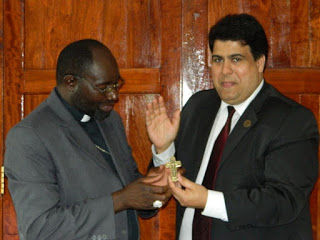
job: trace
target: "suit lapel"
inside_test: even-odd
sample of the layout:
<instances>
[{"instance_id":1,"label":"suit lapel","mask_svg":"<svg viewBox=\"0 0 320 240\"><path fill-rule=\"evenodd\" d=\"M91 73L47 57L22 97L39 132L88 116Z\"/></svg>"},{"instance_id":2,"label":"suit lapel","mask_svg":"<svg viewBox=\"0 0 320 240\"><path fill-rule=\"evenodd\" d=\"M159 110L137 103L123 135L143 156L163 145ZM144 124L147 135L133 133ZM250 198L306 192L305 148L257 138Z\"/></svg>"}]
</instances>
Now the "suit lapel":
<instances>
[{"instance_id":1,"label":"suit lapel","mask_svg":"<svg viewBox=\"0 0 320 240\"><path fill-rule=\"evenodd\" d=\"M80 152L82 152L85 154L102 167L106 169L109 169L108 165L103 156L95 146L89 137L79 124L76 121L67 109L65 108L57 95L54 90L53 90L48 98L48 104L54 111L60 120L60 126L63 128L66 135L72 143L78 147Z\"/></svg>"},{"instance_id":2,"label":"suit lapel","mask_svg":"<svg viewBox=\"0 0 320 240\"><path fill-rule=\"evenodd\" d=\"M243 114L240 118L232 131L229 136L226 143L222 157L219 167L219 170L228 159L228 157L241 140L254 126L257 122L258 121L257 114L261 109L262 106L266 99L269 95L270 91L270 85L265 82L262 89L256 97L249 105Z\"/></svg>"},{"instance_id":3,"label":"suit lapel","mask_svg":"<svg viewBox=\"0 0 320 240\"><path fill-rule=\"evenodd\" d=\"M229 155L238 144L241 140L244 135L255 125L257 121L257 117L255 112L250 110L247 112L246 110L246 114L243 114L237 123L227 140L224 150L222 158L220 164L220 166L222 166L224 161L227 159Z\"/></svg>"},{"instance_id":4,"label":"suit lapel","mask_svg":"<svg viewBox=\"0 0 320 240\"><path fill-rule=\"evenodd\" d=\"M118 147L119 141L119 137L114 130L114 127L112 123L108 121L109 122L105 121L101 122L97 122L98 125L100 129L102 135L111 154L111 158L115 166L119 176L124 186L125 184L126 186L125 174L122 172L126 170L127 169L123 167L127 164L124 162L120 162L123 158L123 153L118 149L122 149ZM114 160L116 159L117 161Z\"/></svg>"},{"instance_id":5,"label":"suit lapel","mask_svg":"<svg viewBox=\"0 0 320 240\"><path fill-rule=\"evenodd\" d=\"M70 140L74 144L79 147L79 151L81 151L102 167L109 170L108 164L101 153L100 152L95 146L95 145L89 137L81 127L80 125L77 126L71 125L67 126L62 126L65 127L65 131L67 136Z\"/></svg>"}]
</instances>

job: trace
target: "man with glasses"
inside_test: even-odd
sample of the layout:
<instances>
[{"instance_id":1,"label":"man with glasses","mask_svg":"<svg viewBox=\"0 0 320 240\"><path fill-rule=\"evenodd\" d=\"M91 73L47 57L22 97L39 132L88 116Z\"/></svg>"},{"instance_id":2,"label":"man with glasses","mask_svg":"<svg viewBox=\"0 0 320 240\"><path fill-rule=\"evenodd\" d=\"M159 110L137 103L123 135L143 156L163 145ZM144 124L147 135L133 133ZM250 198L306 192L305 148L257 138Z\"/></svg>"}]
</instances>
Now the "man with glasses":
<instances>
[{"instance_id":1,"label":"man with glasses","mask_svg":"<svg viewBox=\"0 0 320 240\"><path fill-rule=\"evenodd\" d=\"M88 39L71 43L60 53L57 64L57 86L46 100L23 120L9 131L6 141L5 168L10 190L17 216L20 239L50 239L54 240L63 239L104 239L139 240L139 230L137 213L142 217L151 217L156 213L155 209L168 201L171 194L164 180L164 168L152 168L145 178L139 172L126 139L124 127L120 117L113 109L114 105L118 100L118 92L125 82L120 75L116 60L108 48L98 41Z\"/></svg>"}]
</instances>

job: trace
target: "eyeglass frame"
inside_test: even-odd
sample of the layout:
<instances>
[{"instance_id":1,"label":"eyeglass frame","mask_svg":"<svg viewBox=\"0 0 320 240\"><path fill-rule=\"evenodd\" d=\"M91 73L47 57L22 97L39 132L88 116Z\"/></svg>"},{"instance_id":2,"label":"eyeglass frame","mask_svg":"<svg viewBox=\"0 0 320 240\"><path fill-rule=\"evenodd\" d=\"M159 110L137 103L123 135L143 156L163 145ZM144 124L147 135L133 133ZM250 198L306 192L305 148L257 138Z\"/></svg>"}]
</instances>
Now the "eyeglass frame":
<instances>
[{"instance_id":1,"label":"eyeglass frame","mask_svg":"<svg viewBox=\"0 0 320 240\"><path fill-rule=\"evenodd\" d=\"M125 84L125 80L120 76L119 77L116 84L109 84L104 88L102 89L93 84L92 82L88 80L84 77L76 74L68 74L66 75L71 75L78 79L82 79L89 83L89 84L101 93L103 94L108 93L108 94L115 90L115 91L119 91L124 84ZM119 83L120 81L120 85Z\"/></svg>"}]
</instances>

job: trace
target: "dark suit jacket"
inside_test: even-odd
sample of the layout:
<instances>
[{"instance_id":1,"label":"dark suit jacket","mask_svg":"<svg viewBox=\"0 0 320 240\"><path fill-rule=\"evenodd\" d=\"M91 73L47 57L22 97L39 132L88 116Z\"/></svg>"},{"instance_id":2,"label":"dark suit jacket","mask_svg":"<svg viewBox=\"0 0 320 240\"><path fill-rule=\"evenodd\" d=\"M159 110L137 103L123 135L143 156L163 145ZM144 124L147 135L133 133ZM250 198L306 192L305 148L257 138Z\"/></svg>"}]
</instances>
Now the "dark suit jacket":
<instances>
[{"instance_id":1,"label":"dark suit jacket","mask_svg":"<svg viewBox=\"0 0 320 240\"><path fill-rule=\"evenodd\" d=\"M117 174L112 171L103 156L92 142L86 133L60 101L54 90L46 100L23 120L10 130L6 140L5 163L5 169L9 182L9 188L17 215L20 239L51 239L56 240L61 239L115 239L116 228L120 231L124 230L124 236L119 239L124 239L129 233L125 233L127 226L127 211L120 212L119 218L114 214L113 203L111 194L141 176L131 153L120 116L113 110L110 116L98 124L105 141L112 156L112 159L117 170ZM129 223L138 229L138 221L136 212L132 211L134 222ZM144 213L146 217L155 213Z\"/></svg>"},{"instance_id":2,"label":"dark suit jacket","mask_svg":"<svg viewBox=\"0 0 320 240\"><path fill-rule=\"evenodd\" d=\"M261 91L248 107L241 117L228 138L217 174L215 190L222 191L224 195L229 222L213 219L212 232L212 239L219 240L275 240L296 239L307 240L312 239L309 206L309 196L318 175L318 140L319 134L316 121L311 111L295 102L285 97L270 85L265 83ZM183 109L181 123L178 135L175 142L177 159L182 161L182 165L187 169L186 177L192 181L196 179L213 122L220 106L221 100L215 90L208 90L194 94ZM179 233L182 217L185 209L178 205L177 212L177 232Z\"/></svg>"}]
</instances>

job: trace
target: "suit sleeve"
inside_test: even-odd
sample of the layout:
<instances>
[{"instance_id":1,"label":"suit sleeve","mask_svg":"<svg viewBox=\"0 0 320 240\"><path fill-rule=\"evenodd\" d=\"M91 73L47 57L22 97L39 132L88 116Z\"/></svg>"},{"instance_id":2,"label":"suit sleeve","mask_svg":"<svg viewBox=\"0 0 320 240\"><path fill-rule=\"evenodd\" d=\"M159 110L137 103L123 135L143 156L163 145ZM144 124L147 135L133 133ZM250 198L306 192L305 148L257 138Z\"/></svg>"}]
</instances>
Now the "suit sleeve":
<instances>
[{"instance_id":1,"label":"suit sleeve","mask_svg":"<svg viewBox=\"0 0 320 240\"><path fill-rule=\"evenodd\" d=\"M103 234L104 239L111 239L115 238L115 225L113 203L111 195L89 199L70 205L61 204L59 194L59 187L56 170L50 155L33 129L26 127L15 127L9 133L6 140L5 164L6 174L9 181L9 188L17 215L20 239L50 239L54 240L61 239L91 239L94 232Z\"/></svg>"},{"instance_id":2,"label":"suit sleeve","mask_svg":"<svg viewBox=\"0 0 320 240\"><path fill-rule=\"evenodd\" d=\"M261 185L251 188L239 188L232 191L224 192L229 221L231 227L237 228L242 225L264 227L270 227L289 223L295 220L308 205L309 197L318 175L318 139L319 135L315 119L311 111L301 107L293 109L284 120L273 138L269 140L269 145L264 155L264 168L262 177L264 180Z\"/></svg>"}]
</instances>

